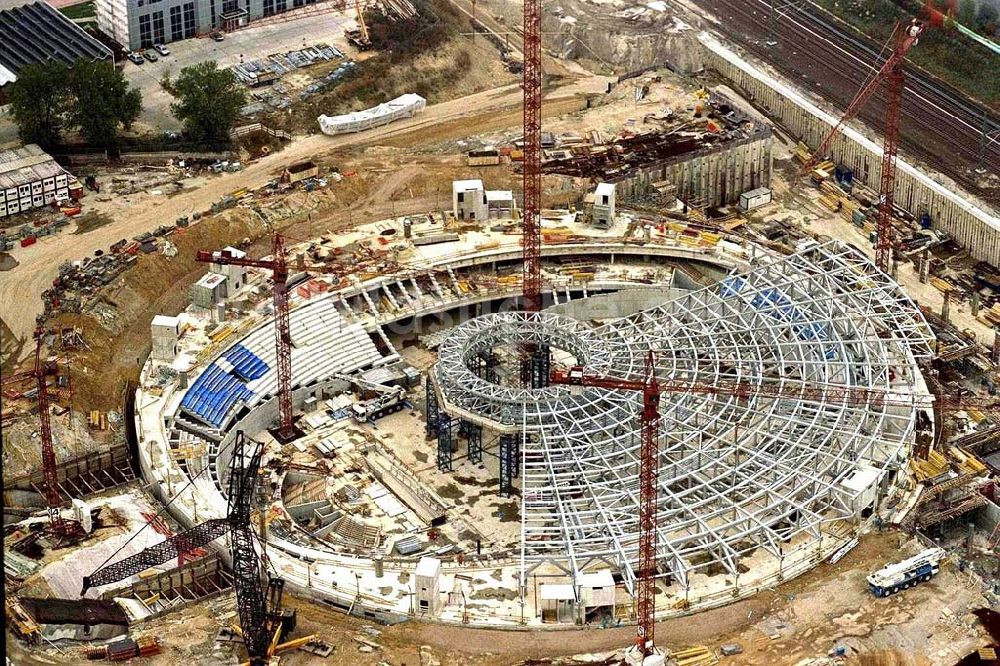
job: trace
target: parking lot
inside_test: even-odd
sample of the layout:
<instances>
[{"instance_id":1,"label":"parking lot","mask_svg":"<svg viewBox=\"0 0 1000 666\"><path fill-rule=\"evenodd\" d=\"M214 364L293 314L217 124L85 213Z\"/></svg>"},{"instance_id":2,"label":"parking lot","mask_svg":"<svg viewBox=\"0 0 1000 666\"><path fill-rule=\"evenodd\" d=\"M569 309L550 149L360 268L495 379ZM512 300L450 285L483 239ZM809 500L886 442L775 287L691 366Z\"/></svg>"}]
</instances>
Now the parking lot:
<instances>
[{"instance_id":1,"label":"parking lot","mask_svg":"<svg viewBox=\"0 0 1000 666\"><path fill-rule=\"evenodd\" d=\"M183 67L214 59L222 67L322 43L332 45L351 57L355 50L348 45L343 35L344 25L353 21L353 12L338 12L331 7L322 13L304 12L301 16L289 15L274 17L226 35L224 42L217 42L206 36L167 44L170 54L152 63L148 61L141 65L126 61L123 70L127 78L141 90L143 98L143 114L139 122L153 131L178 131L181 125L170 113L169 106L174 99L159 85L165 74L175 78ZM314 5L304 9L314 9L323 5Z\"/></svg>"}]
</instances>

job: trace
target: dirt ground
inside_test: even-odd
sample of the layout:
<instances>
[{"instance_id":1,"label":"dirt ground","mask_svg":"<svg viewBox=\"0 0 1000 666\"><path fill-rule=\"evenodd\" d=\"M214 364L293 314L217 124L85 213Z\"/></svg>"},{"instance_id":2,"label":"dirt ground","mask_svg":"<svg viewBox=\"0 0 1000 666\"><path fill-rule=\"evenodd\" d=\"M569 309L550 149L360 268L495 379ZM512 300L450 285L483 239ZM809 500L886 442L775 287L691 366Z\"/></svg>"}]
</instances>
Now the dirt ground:
<instances>
[{"instance_id":1,"label":"dirt ground","mask_svg":"<svg viewBox=\"0 0 1000 666\"><path fill-rule=\"evenodd\" d=\"M742 645L743 654L723 659L723 664L761 666L807 663L809 659L824 657L839 645L847 650L846 664L911 665L952 664L987 641L971 611L984 606L984 600L950 564L930 582L887 599L875 599L868 591L863 578L872 570L904 555L897 549L902 540L905 554L920 547L899 533L868 534L854 550L835 565L825 563L810 572L779 587L731 605L659 623L656 629L657 644L673 650L692 645L704 645L714 649L731 642ZM283 666L323 665L330 666L425 666L510 666L523 663L544 664L559 656L609 654L628 646L634 635L634 626L603 629L594 627L549 631L488 630L415 621L392 626L380 626L286 595L286 606L297 609L298 623L292 638L313 634L336 647L332 656L323 660L299 651L282 654ZM155 634L165 648L162 655L142 661L150 666L166 666L180 663L227 664L241 648L216 645L213 640L222 623L236 622L232 593L170 614L136 628L134 635ZM71 651L55 663L85 663ZM359 651L359 637L377 646L372 652ZM41 664L43 655L36 651L23 664ZM11 643L10 657L23 655L23 647ZM51 648L43 654L56 657Z\"/></svg>"},{"instance_id":2,"label":"dirt ground","mask_svg":"<svg viewBox=\"0 0 1000 666\"><path fill-rule=\"evenodd\" d=\"M17 248L11 253L20 265L0 275L0 303L18 303L17 308L3 308L2 318L14 339L21 340L30 337L35 315L41 311L40 293L51 284L60 264L79 259L124 237L130 237L207 208L209 204L238 189L258 187L279 176L286 165L307 159L336 161L346 149L362 147L424 145L469 135L469 127L499 128L515 126L522 119L519 107L521 93L518 87L508 85L428 107L418 116L367 132L336 137L314 135L296 140L284 150L253 163L241 171L207 179L201 187L182 190L171 196L142 196L119 202L107 212L114 221L81 235L59 235L45 239L27 248ZM551 93L546 115L555 115L580 108L584 102L578 95L603 90L604 78L568 79ZM342 168L349 168L341 161Z\"/></svg>"},{"instance_id":3,"label":"dirt ground","mask_svg":"<svg viewBox=\"0 0 1000 666\"><path fill-rule=\"evenodd\" d=\"M51 281L59 265L201 209L236 189L257 187L276 177L286 165L306 159L358 173L315 196L311 203L279 226L279 231L295 241L350 227L360 221L448 208L451 179L481 176L491 188L518 188L519 176L509 168L468 169L462 157L469 135L516 134L521 121L520 90L514 85L504 85L428 107L420 116L363 134L332 137L317 135L296 139L284 150L250 164L241 172L210 177L171 196L137 196L108 207L106 222L78 235L64 234L15 251L19 266L0 275L0 302L18 306L3 308L3 347L7 354L22 355L40 305L39 294ZM795 664L826 655L838 645L847 648L851 664L951 664L984 641L969 613L985 601L951 565L929 583L888 599L874 599L865 588L864 575L901 556L899 534L869 534L853 552L835 565L826 564L778 588L727 606L658 624L657 641L666 648L739 642L745 652L724 662L750 665ZM177 256L146 255L108 291L106 298L119 315L110 326L84 316L62 316L58 324L79 326L91 348L76 359L75 404L78 409L120 409L122 386L136 376L149 345L149 320L157 313L176 313L188 302L187 287L205 271L193 258L195 249L216 248L250 238L250 253L266 253L268 230L246 210L237 207L170 238L178 250ZM337 647L330 659L321 660L296 651L282 656L282 665L504 666L569 654L614 652L632 642L634 627L537 632L485 630L415 621L381 628L304 600L287 599L300 612L296 636L314 633ZM213 644L221 623L236 622L232 593L136 627L136 635L155 634L164 643L164 654L141 662L153 666L234 663L239 650ZM603 92L607 79L583 74L568 64L555 79L544 108L546 117L561 117L560 128L572 129L579 121L585 95ZM61 654L49 648L26 655L22 647L10 641L9 655L19 664L86 663L76 650ZM379 646L369 653L360 651L356 635ZM614 120L605 108L601 117L610 125Z\"/></svg>"}]
</instances>

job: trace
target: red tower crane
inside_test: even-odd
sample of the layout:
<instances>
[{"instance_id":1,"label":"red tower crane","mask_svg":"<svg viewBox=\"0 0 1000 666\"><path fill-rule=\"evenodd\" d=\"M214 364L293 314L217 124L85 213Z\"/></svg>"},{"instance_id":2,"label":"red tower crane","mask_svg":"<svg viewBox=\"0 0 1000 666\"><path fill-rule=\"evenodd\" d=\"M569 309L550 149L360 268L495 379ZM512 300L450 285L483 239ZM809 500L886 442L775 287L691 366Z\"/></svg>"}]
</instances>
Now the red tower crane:
<instances>
[{"instance_id":1,"label":"red tower crane","mask_svg":"<svg viewBox=\"0 0 1000 666\"><path fill-rule=\"evenodd\" d=\"M541 98L542 78L541 47L541 0L525 0L523 11L524 47L523 86L523 245L523 306L525 311L535 312L541 310L541 273L540 264L541 234L540 215L541 183Z\"/></svg>"},{"instance_id":2,"label":"red tower crane","mask_svg":"<svg viewBox=\"0 0 1000 666\"><path fill-rule=\"evenodd\" d=\"M58 484L55 453L53 445L47 383L48 370L42 362L41 354L43 331L36 328L36 352L34 369L37 385L37 397L42 445L42 463L45 495L51 527L58 534L64 534L68 532L67 527L60 515L61 497L58 491Z\"/></svg>"},{"instance_id":3,"label":"red tower crane","mask_svg":"<svg viewBox=\"0 0 1000 666\"><path fill-rule=\"evenodd\" d=\"M905 79L902 68L903 58L916 43L927 25L914 18L909 24L898 23L893 34L896 43L893 51L873 77L859 90L838 122L822 141L810 160L802 168L801 173L809 172L820 160L824 159L830 146L846 122L853 118L869 99L883 80L887 82L888 88L881 172L880 192L876 228L875 263L883 271L889 273L894 244L892 224L894 188L901 102Z\"/></svg>"},{"instance_id":4,"label":"red tower crane","mask_svg":"<svg viewBox=\"0 0 1000 666\"><path fill-rule=\"evenodd\" d=\"M37 401L39 413L39 424L42 447L42 465L43 485L42 492L47 506L51 531L57 534L67 536L73 531L68 523L61 518L60 511L62 499L58 489L57 467L52 437L51 423L47 377L54 372L51 366L42 359L42 351L44 332L43 328L37 328L34 333L36 348L33 370L12 375L4 379L3 385L32 379L36 381Z\"/></svg>"},{"instance_id":5,"label":"red tower crane","mask_svg":"<svg viewBox=\"0 0 1000 666\"><path fill-rule=\"evenodd\" d=\"M643 405L641 420L639 539L639 558L637 576L638 618L636 644L645 657L652 653L654 642L655 614L656 534L658 455L658 436L660 420L659 408L661 387L655 373L653 351L647 353L643 380L629 380L620 378L586 375L581 367L576 367L567 371L556 369L550 373L550 384L572 385L637 391L642 393Z\"/></svg>"},{"instance_id":6,"label":"red tower crane","mask_svg":"<svg viewBox=\"0 0 1000 666\"><path fill-rule=\"evenodd\" d=\"M568 369L552 369L549 379L550 384L583 386L636 391L643 393L643 406L641 420L639 537L639 560L637 574L638 621L636 643L645 657L653 651L655 624L656 522L658 487L658 434L660 426L659 404L662 393L675 393L732 396L744 399L757 396L859 406L893 406L913 408L920 402L903 394L876 389L830 386L815 383L773 384L758 384L743 380L708 382L658 378L655 371L654 352L649 350L646 357L642 380L634 380L585 374L585 367L578 366ZM934 397L933 408L943 411L974 409L1000 414L1000 402L995 398L974 396L940 395Z\"/></svg>"},{"instance_id":7,"label":"red tower crane","mask_svg":"<svg viewBox=\"0 0 1000 666\"><path fill-rule=\"evenodd\" d=\"M196 258L201 262L249 267L270 270L272 274L273 303L275 314L275 338L278 381L278 393L280 422L276 435L281 442L292 440L297 434L293 419L293 406L291 392L291 345L288 296L287 290L288 268L283 239L280 235L275 234L273 238L273 251L270 259L251 259L236 256L232 253L225 250L216 252L198 251Z\"/></svg>"}]
</instances>

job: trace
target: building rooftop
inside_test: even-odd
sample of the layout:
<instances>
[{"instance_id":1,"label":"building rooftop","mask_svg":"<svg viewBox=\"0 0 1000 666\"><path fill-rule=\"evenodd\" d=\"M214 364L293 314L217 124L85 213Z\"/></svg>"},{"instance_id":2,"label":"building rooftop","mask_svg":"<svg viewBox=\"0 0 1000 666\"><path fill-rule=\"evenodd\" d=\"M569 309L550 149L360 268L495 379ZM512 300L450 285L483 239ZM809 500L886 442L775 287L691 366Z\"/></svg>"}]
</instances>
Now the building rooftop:
<instances>
[{"instance_id":1,"label":"building rooftop","mask_svg":"<svg viewBox=\"0 0 1000 666\"><path fill-rule=\"evenodd\" d=\"M103 45L64 15L45 2L37 2L0 11L0 86L16 80L18 73L26 66L55 60L70 64L82 58L94 61L113 58L111 50Z\"/></svg>"},{"instance_id":2,"label":"building rooftop","mask_svg":"<svg viewBox=\"0 0 1000 666\"><path fill-rule=\"evenodd\" d=\"M415 572L415 576L428 577L434 577L439 574L441 567L441 560L433 557L422 557L418 562Z\"/></svg>"},{"instance_id":3,"label":"building rooftop","mask_svg":"<svg viewBox=\"0 0 1000 666\"><path fill-rule=\"evenodd\" d=\"M212 289L225 280L227 276L215 273L206 273L196 284L201 287Z\"/></svg>"},{"instance_id":4,"label":"building rooftop","mask_svg":"<svg viewBox=\"0 0 1000 666\"><path fill-rule=\"evenodd\" d=\"M547 601L567 601L575 599L575 593L573 584L557 584L545 583L540 586L540 595L542 600Z\"/></svg>"},{"instance_id":5,"label":"building rooftop","mask_svg":"<svg viewBox=\"0 0 1000 666\"><path fill-rule=\"evenodd\" d=\"M604 569L596 572L580 574L579 579L579 584L584 587L613 587L615 583L612 572L608 569Z\"/></svg>"},{"instance_id":6,"label":"building rooftop","mask_svg":"<svg viewBox=\"0 0 1000 666\"><path fill-rule=\"evenodd\" d=\"M176 327L179 324L180 318L176 316L171 316L160 314L158 314L153 317L152 324L154 326Z\"/></svg>"},{"instance_id":7,"label":"building rooftop","mask_svg":"<svg viewBox=\"0 0 1000 666\"><path fill-rule=\"evenodd\" d=\"M472 179L468 180L459 180L453 181L453 192L462 192L470 190L482 190L484 189L482 180L478 179Z\"/></svg>"},{"instance_id":8,"label":"building rooftop","mask_svg":"<svg viewBox=\"0 0 1000 666\"><path fill-rule=\"evenodd\" d=\"M64 173L63 169L46 153L38 145L30 144L21 148L5 151L0 151L0 189L12 188ZM0 54L6 47L0 39Z\"/></svg>"}]
</instances>

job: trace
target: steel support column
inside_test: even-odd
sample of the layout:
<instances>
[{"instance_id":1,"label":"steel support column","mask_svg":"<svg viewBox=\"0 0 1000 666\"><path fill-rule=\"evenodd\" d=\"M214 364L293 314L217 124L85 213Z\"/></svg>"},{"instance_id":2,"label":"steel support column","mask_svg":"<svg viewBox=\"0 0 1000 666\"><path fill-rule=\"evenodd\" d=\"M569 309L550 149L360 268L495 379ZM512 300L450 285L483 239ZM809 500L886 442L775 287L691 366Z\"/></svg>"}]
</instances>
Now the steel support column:
<instances>
[{"instance_id":1,"label":"steel support column","mask_svg":"<svg viewBox=\"0 0 1000 666\"><path fill-rule=\"evenodd\" d=\"M469 422L464 422L468 446L468 459L471 464L480 464L482 461L482 427L477 424Z\"/></svg>"},{"instance_id":2,"label":"steel support column","mask_svg":"<svg viewBox=\"0 0 1000 666\"><path fill-rule=\"evenodd\" d=\"M449 472L453 470L453 455L455 448L454 442L455 436L453 420L445 412L439 412L437 422L438 447L437 448L437 464L439 471L445 472Z\"/></svg>"},{"instance_id":3,"label":"steel support column","mask_svg":"<svg viewBox=\"0 0 1000 666\"><path fill-rule=\"evenodd\" d=\"M513 493L513 479L517 473L517 459L519 447L519 436L514 434L504 434L500 436L500 452L499 495L506 497L510 497Z\"/></svg>"},{"instance_id":4,"label":"steel support column","mask_svg":"<svg viewBox=\"0 0 1000 666\"><path fill-rule=\"evenodd\" d=\"M437 429L439 410L436 394L430 376L425 379L425 421L426 439L433 439L437 434Z\"/></svg>"}]
</instances>

